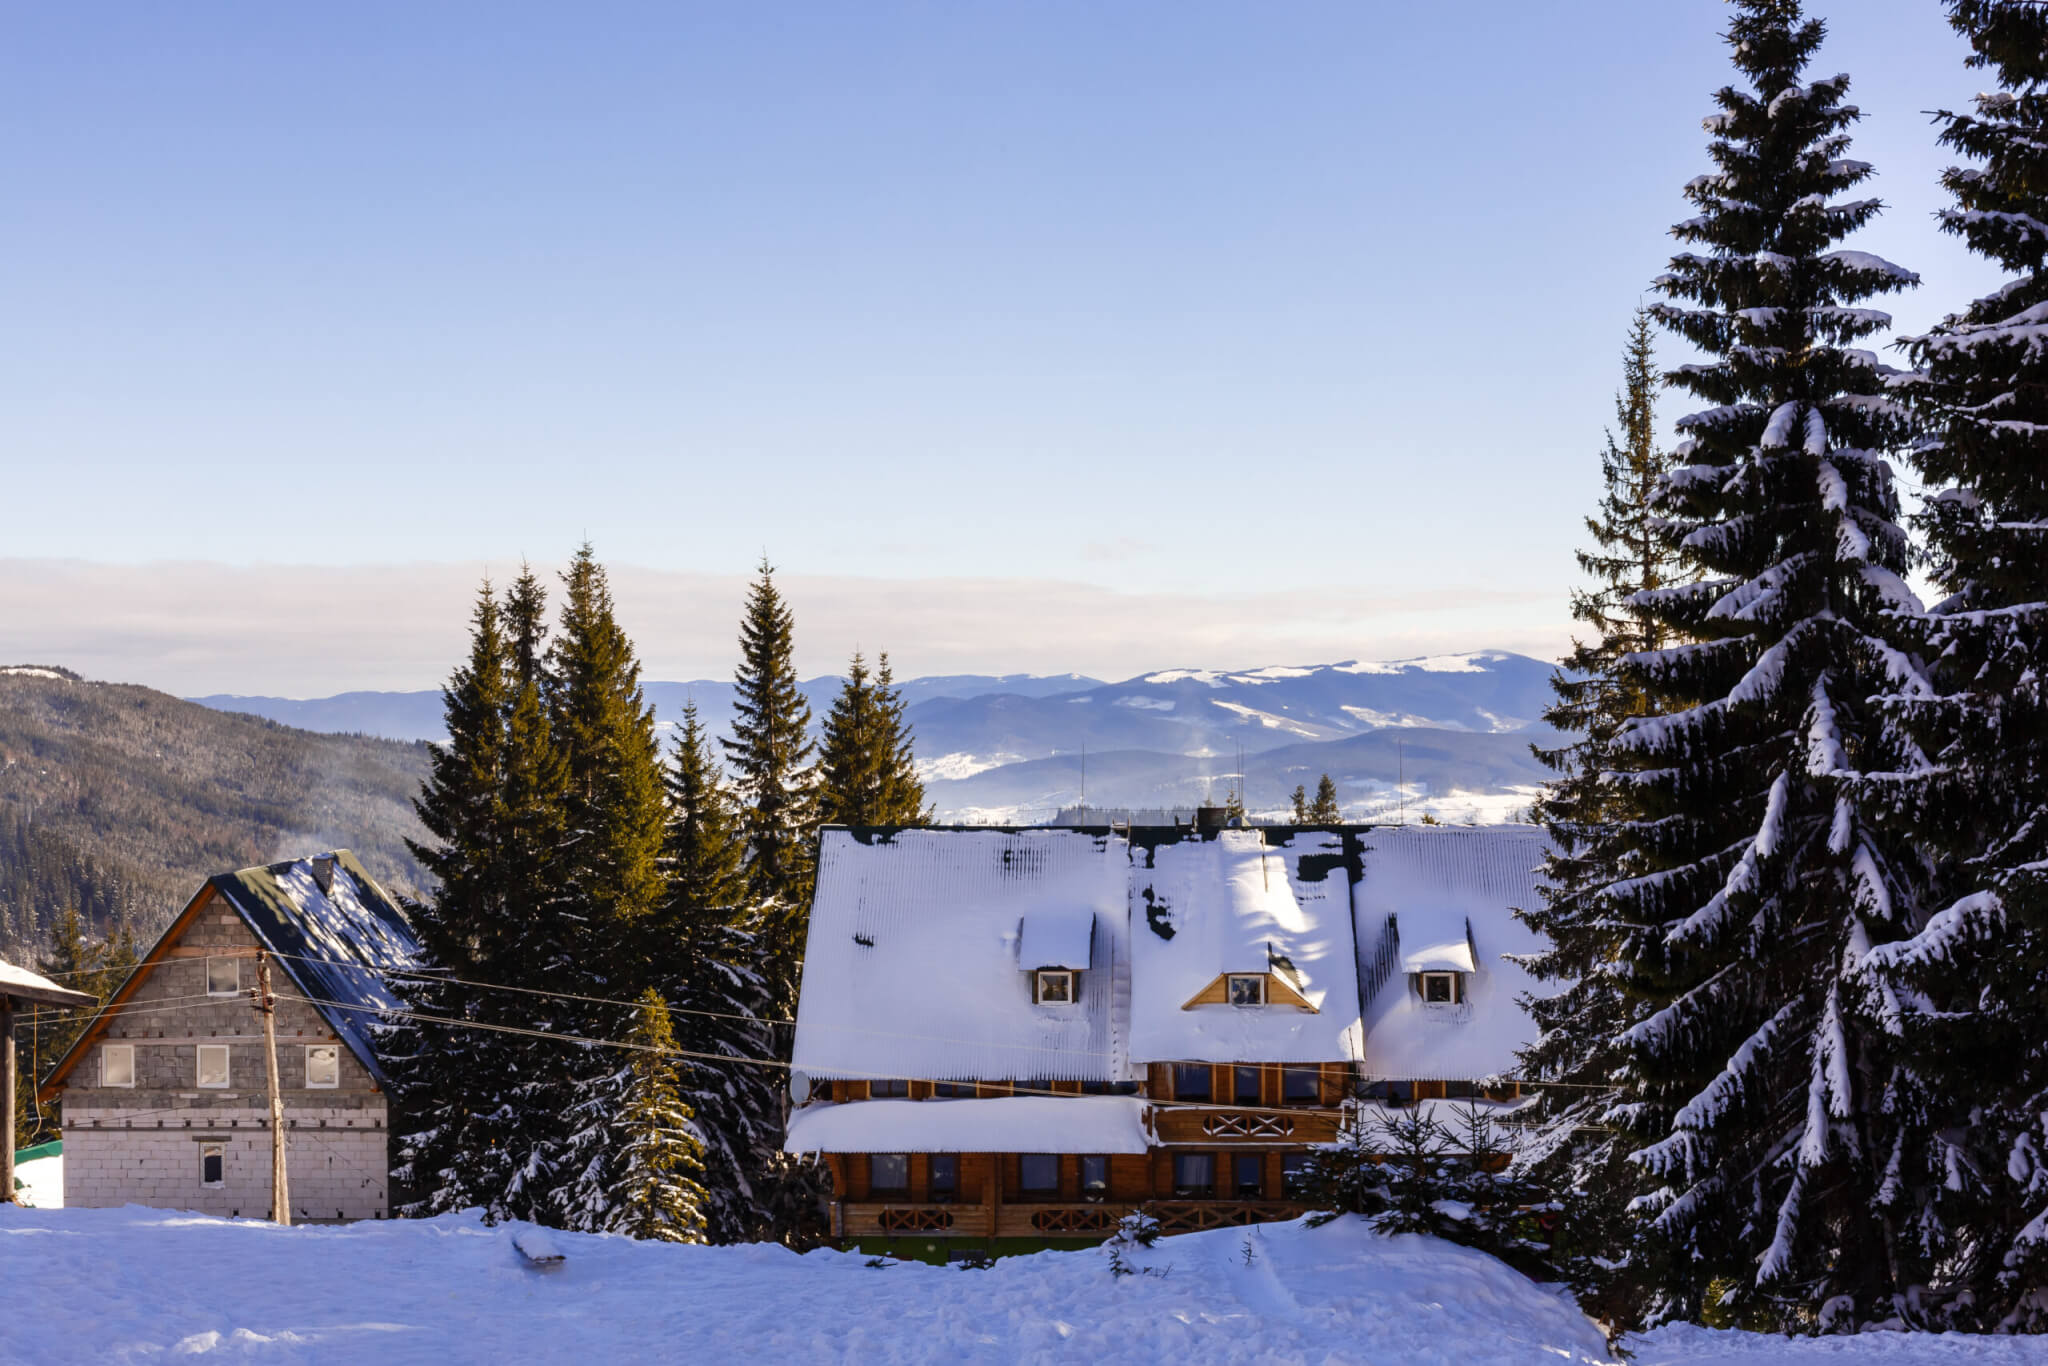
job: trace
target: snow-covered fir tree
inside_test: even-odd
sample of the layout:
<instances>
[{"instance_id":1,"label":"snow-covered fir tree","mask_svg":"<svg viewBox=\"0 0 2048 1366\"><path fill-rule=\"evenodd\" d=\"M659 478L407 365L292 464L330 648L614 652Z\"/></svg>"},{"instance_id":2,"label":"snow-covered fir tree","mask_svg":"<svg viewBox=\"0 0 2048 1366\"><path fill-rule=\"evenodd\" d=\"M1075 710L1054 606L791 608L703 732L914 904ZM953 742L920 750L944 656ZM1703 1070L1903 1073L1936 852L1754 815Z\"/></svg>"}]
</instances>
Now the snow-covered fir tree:
<instances>
[{"instance_id":1,"label":"snow-covered fir tree","mask_svg":"<svg viewBox=\"0 0 2048 1366\"><path fill-rule=\"evenodd\" d=\"M1571 614L1587 629L1550 680L1555 699L1543 715L1547 724L1570 739L1556 748L1533 747L1537 757L1556 773L1533 808L1533 817L1550 835L1540 907L1522 908L1521 917L1544 935L1549 948L1524 960L1534 977L1557 986L1524 1002L1542 1032L1520 1057L1527 1076L1550 1083L1539 1091L1544 1138L1528 1155L1532 1165L1582 1198L1578 1219L1598 1221L1605 1231L1579 1230L1614 1245L1625 1244L1626 1142L1600 1118L1616 1099L1616 1038L1643 1008L1611 979L1618 963L1627 961L1598 896L1600 889L1633 871L1625 832L1607 821L1615 799L1605 783L1608 744L1623 724L1646 710L1646 700L1618 677L1618 662L1626 655L1664 648L1671 632L1636 598L1684 576L1680 555L1664 534L1655 495L1673 462L1657 438L1653 316L1639 308L1631 321L1623 357L1623 381L1600 461L1603 488L1596 511L1584 521L1593 546L1578 552L1579 567L1593 583L1572 593ZM1601 1317L1625 1317L1632 1293L1626 1256L1615 1256Z\"/></svg>"},{"instance_id":2,"label":"snow-covered fir tree","mask_svg":"<svg viewBox=\"0 0 2048 1366\"><path fill-rule=\"evenodd\" d=\"M811 848L816 826L816 774L808 731L812 713L798 685L793 660L793 615L773 581L773 567L764 558L748 598L742 622L731 737L722 740L740 800L741 823L748 842L748 886L751 899L762 908L765 969L779 1010L793 1013L797 966L803 952L812 875Z\"/></svg>"},{"instance_id":3,"label":"snow-covered fir tree","mask_svg":"<svg viewBox=\"0 0 2048 1366\"><path fill-rule=\"evenodd\" d=\"M764 1237L769 1214L755 1192L765 1173L778 1166L782 1121L779 1074L758 1061L776 1056L777 1030L761 1018L768 1005L765 981L755 962L760 947L744 869L745 844L731 794L726 789L694 703L686 705L668 776L669 818L665 856L669 877L667 898L656 918L658 936L667 947L662 957L662 990L681 1007L672 1021L676 1042L685 1055L675 1061L677 1087L695 1114L695 1130L703 1142L706 1235L715 1243ZM733 1059L712 1062L703 1055Z\"/></svg>"},{"instance_id":4,"label":"snow-covered fir tree","mask_svg":"<svg viewBox=\"0 0 2048 1366\"><path fill-rule=\"evenodd\" d=\"M916 825L928 822L923 785L917 777L903 699L895 687L886 652L880 656L877 670L871 674L862 654L857 650L850 660L848 677L825 720L818 767L818 818L823 823L851 825Z\"/></svg>"},{"instance_id":5,"label":"snow-covered fir tree","mask_svg":"<svg viewBox=\"0 0 2048 1366\"><path fill-rule=\"evenodd\" d=\"M1335 783L1329 774L1325 773L1320 776L1316 791L1306 810L1307 822L1311 824L1336 824L1342 821L1341 804Z\"/></svg>"},{"instance_id":6,"label":"snow-covered fir tree","mask_svg":"<svg viewBox=\"0 0 2048 1366\"><path fill-rule=\"evenodd\" d=\"M611 1203L598 1226L604 1231L624 1234L638 1239L693 1243L706 1241L707 1195L701 1182L703 1146L695 1130L695 1116L681 1095L674 1056L677 1047L668 1010L659 993L649 989L643 995L628 1042L635 1048L624 1071L621 1101L615 1116L614 1169L609 1188Z\"/></svg>"},{"instance_id":7,"label":"snow-covered fir tree","mask_svg":"<svg viewBox=\"0 0 2048 1366\"><path fill-rule=\"evenodd\" d=\"M1616 931L1613 989L1639 995L1652 1009L1620 1036L1629 1097L1609 1118L1630 1130L1646 1186L1639 1206L1662 1291L1653 1316L1698 1312L1713 1282L1736 1304L1789 1321L1835 1327L1889 1314L1900 1282L1899 1229L1879 1201L1886 1147L1884 1002L1860 990L1861 967L1872 946L1911 935L1921 925L1923 865L1908 842L1890 837L1856 782L1861 772L1903 772L1921 761L1911 742L1868 698L1928 690L1917 663L1886 640L1885 613L1914 606L1901 581L1908 550L1885 450L1902 444L1908 427L1874 355L1850 344L1890 324L1864 300L1915 283L1909 271L1837 243L1880 212L1875 198L1842 199L1873 172L1848 154L1847 77L1801 79L1825 32L1794 0L1738 0L1726 36L1744 84L1722 88L1707 126L1714 169L1685 187L1699 213L1673 230L1695 249L1674 257L1655 315L1710 358L1675 371L1671 381L1712 405L1680 421L1685 438L1661 494L1673 540L1705 577L1640 593L1634 601L1677 642L1622 657L1615 673L1646 707L1608 742L1613 856L1627 874L1594 893Z\"/></svg>"},{"instance_id":8,"label":"snow-covered fir tree","mask_svg":"<svg viewBox=\"0 0 2048 1366\"><path fill-rule=\"evenodd\" d=\"M1890 700L1935 763L1930 771L1871 782L1896 791L1900 823L1938 857L1945 906L1914 939L1871 954L1873 989L1899 1001L1904 1056L1888 1102L1899 1124L1880 1197L1909 1228L1903 1256L1922 1288L1911 1307L1927 1324L2048 1330L2048 975L2048 480L2048 13L2048 7L2005 0L1949 0L1949 22L1972 46L1971 65L1996 71L1998 88L1977 98L1974 112L1940 114L1941 141L1970 161L1942 177L1956 201L1941 224L2013 278L1910 344L1919 371L1897 385L1918 407L1926 429L1911 458L1936 493L1917 520L1930 548L1931 576L1947 596L1922 617L1901 613L1902 645L1932 657L1940 698L1905 693Z\"/></svg>"}]
</instances>

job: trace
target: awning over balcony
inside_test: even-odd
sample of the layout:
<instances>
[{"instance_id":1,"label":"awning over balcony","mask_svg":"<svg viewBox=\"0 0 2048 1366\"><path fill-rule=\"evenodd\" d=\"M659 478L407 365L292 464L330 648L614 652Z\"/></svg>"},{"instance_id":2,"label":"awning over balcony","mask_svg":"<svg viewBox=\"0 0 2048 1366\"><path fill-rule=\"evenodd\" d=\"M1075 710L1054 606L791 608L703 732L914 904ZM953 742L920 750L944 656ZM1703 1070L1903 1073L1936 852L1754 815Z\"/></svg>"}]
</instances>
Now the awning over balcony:
<instances>
[{"instance_id":1,"label":"awning over balcony","mask_svg":"<svg viewBox=\"0 0 2048 1366\"><path fill-rule=\"evenodd\" d=\"M789 1121L784 1150L796 1153L985 1153L1038 1152L1092 1154L1142 1154L1150 1149L1144 1118L1146 1103L1139 1098L1107 1096L1021 1096L1015 1097L939 1100L880 1100L814 1104L795 1111Z\"/></svg>"}]
</instances>

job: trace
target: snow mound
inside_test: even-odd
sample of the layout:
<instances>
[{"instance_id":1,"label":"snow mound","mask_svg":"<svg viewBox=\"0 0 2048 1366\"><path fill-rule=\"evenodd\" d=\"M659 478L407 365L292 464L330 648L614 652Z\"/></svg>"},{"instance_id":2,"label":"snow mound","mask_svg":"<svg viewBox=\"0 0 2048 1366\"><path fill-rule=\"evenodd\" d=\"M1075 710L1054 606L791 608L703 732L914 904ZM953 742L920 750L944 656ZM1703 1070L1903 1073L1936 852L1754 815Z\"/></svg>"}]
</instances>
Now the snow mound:
<instances>
[{"instance_id":1,"label":"snow mound","mask_svg":"<svg viewBox=\"0 0 2048 1366\"><path fill-rule=\"evenodd\" d=\"M1379 1238L1348 1218L1315 1230L1296 1223L1177 1236L1126 1254L1135 1274L1117 1277L1100 1249L1003 1259L984 1271L901 1262L871 1268L864 1256L822 1250L802 1257L776 1246L678 1247L596 1235L551 1234L566 1260L543 1278L522 1261L504 1228L486 1228L472 1216L291 1228L131 1208L112 1210L0 1210L0 1251L12 1300L37 1312L0 1316L0 1361L101 1364L197 1352L258 1361L440 1366L467 1361L741 1361L899 1363L1162 1362L1527 1363L1551 1366L1612 1360L1597 1330L1567 1301L1481 1254L1418 1237ZM205 1267L205 1293L165 1268ZM120 1295L79 1294L79 1286L119 1284Z\"/></svg>"}]
</instances>

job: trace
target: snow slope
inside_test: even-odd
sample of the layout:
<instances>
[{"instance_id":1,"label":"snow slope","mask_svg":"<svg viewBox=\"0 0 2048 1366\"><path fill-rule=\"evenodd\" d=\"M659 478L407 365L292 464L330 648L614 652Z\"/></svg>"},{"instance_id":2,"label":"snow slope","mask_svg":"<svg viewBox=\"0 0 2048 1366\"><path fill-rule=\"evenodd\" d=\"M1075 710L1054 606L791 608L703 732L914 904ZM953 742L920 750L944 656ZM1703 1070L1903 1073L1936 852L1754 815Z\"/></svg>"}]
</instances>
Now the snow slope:
<instances>
[{"instance_id":1,"label":"snow slope","mask_svg":"<svg viewBox=\"0 0 2048 1366\"><path fill-rule=\"evenodd\" d=\"M465 1362L678 1361L905 1363L1374 1363L1555 1366L1612 1360L1595 1328L1568 1303L1481 1254L1418 1237L1376 1238L1351 1219L1313 1230L1297 1223L1170 1237L1129 1257L1136 1273L1115 1277L1102 1250L1008 1258L983 1271L898 1262L871 1269L862 1256L821 1251L800 1257L779 1247L673 1247L592 1235L550 1234L567 1261L552 1271L531 1268L511 1244L517 1226L487 1228L471 1217L291 1228L142 1209L45 1211L0 1207L0 1270L13 1312L0 1316L0 1364L48 1366L195 1357L227 1361L446 1366ZM1800 1342L1683 1327L1634 1341L1636 1366L1753 1366L1779 1362L1858 1366L2016 1366L2048 1359L2042 1340L1878 1336Z\"/></svg>"}]
</instances>

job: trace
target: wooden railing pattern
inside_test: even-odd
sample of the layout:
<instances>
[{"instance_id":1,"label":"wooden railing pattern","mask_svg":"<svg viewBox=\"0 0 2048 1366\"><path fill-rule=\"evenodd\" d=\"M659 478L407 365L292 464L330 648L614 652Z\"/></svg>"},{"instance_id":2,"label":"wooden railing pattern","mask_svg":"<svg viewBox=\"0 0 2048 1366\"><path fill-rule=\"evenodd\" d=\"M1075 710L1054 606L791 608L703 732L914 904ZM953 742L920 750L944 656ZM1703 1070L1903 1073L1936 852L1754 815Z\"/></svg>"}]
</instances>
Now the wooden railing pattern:
<instances>
[{"instance_id":1,"label":"wooden railing pattern","mask_svg":"<svg viewBox=\"0 0 2048 1366\"><path fill-rule=\"evenodd\" d=\"M1295 1130L1295 1120L1293 1115L1258 1112L1225 1112L1206 1115L1202 1122L1202 1130L1208 1136L1222 1138L1268 1138L1283 1139L1292 1136Z\"/></svg>"}]
</instances>

